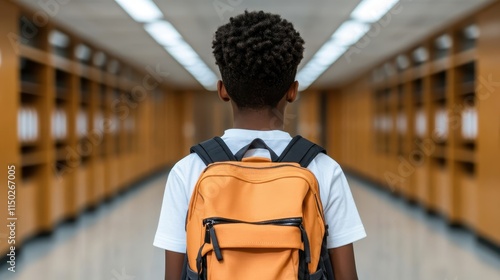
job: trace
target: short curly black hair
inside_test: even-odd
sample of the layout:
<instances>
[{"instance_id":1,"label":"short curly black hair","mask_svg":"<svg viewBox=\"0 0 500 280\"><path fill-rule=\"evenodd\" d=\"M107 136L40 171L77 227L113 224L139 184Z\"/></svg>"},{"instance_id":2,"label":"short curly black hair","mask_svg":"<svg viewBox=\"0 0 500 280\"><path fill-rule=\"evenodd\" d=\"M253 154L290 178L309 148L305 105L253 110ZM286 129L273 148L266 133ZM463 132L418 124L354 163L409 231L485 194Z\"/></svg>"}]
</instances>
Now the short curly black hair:
<instances>
[{"instance_id":1,"label":"short curly black hair","mask_svg":"<svg viewBox=\"0 0 500 280\"><path fill-rule=\"evenodd\" d=\"M303 58L304 42L299 33L294 29L293 24L284 19L279 15L268 13L262 11L254 12L245 11L245 13L230 19L229 23L219 27L215 34L212 46L214 55L222 77L223 82L230 97L240 109L253 109L274 108L283 97L294 81L298 65Z\"/></svg>"}]
</instances>

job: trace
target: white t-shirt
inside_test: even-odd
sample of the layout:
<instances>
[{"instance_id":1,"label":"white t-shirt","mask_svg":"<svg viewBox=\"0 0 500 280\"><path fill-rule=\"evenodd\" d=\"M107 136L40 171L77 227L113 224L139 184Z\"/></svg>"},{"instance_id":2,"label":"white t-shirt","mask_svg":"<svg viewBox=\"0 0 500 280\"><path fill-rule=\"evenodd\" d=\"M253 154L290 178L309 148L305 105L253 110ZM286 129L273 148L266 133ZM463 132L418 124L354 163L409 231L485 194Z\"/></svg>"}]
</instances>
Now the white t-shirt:
<instances>
[{"instance_id":1,"label":"white t-shirt","mask_svg":"<svg viewBox=\"0 0 500 280\"><path fill-rule=\"evenodd\" d=\"M349 244L367 236L357 210L345 176L338 163L325 154L320 154L307 166L317 178L326 222L329 227L329 235L327 239L327 248L335 248ZM167 180L159 222L153 245L166 250L182 253L186 252L185 220L189 202L196 183L201 173L206 166L197 154L190 154L175 164L171 170ZM256 138L262 139L277 155L281 154L292 138L288 133L279 130L267 131L261 131L238 129L228 129L221 137L234 154ZM254 156L269 157L269 152L264 149L253 149L246 152L245 157Z\"/></svg>"}]
</instances>

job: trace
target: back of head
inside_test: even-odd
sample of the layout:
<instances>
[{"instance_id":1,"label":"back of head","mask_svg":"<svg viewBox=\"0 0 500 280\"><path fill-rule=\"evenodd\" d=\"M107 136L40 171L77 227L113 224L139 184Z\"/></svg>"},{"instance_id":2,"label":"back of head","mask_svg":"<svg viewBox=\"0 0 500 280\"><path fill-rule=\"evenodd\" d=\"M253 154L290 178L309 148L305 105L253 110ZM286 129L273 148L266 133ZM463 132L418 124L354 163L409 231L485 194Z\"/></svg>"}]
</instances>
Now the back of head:
<instances>
[{"instance_id":1,"label":"back of head","mask_svg":"<svg viewBox=\"0 0 500 280\"><path fill-rule=\"evenodd\" d=\"M274 108L283 97L295 80L298 65L303 57L304 42L299 33L294 29L293 24L283 19L278 15L262 12L246 12L229 20L231 21L217 29L213 43L213 52L222 77L223 82L230 97L240 109L250 109L257 110L267 108Z\"/></svg>"}]
</instances>

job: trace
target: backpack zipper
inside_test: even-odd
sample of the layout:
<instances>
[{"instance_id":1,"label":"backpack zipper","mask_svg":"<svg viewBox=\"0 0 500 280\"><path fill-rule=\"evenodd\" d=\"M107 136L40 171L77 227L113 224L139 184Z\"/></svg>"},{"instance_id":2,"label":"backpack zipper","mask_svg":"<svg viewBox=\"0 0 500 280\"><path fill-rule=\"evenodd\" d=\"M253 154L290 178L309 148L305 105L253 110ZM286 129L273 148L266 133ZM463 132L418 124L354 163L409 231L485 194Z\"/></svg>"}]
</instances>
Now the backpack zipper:
<instances>
[{"instance_id":1,"label":"backpack zipper","mask_svg":"<svg viewBox=\"0 0 500 280\"><path fill-rule=\"evenodd\" d=\"M283 163L283 164L271 166L260 167L244 166L242 165L223 162L215 163L218 165L228 165L235 166L248 169L271 169L285 167L293 167L297 168L302 169L302 167L290 164ZM214 165L211 165L204 170L204 172L213 166Z\"/></svg>"},{"instance_id":2,"label":"backpack zipper","mask_svg":"<svg viewBox=\"0 0 500 280\"><path fill-rule=\"evenodd\" d=\"M212 243L215 255L218 261L222 261L223 258L214 226L220 224L234 224L239 223L257 225L266 225L289 226L294 226L299 228L301 232L301 238L304 245L304 250L305 262L310 263L311 259L310 250L310 246L307 234L303 226L301 217L288 218L280 219L268 220L256 222L250 222L232 219L223 218L219 217L211 217L203 220L203 225L206 229L205 239L205 243Z\"/></svg>"},{"instance_id":3,"label":"backpack zipper","mask_svg":"<svg viewBox=\"0 0 500 280\"><path fill-rule=\"evenodd\" d=\"M293 226L299 226L302 222L302 218L300 217L289 218L269 220L254 222L250 222L232 219L217 217L210 217L212 218L207 218L203 220L203 225L205 226L208 224L214 225L219 224L240 223L258 225L272 225Z\"/></svg>"}]
</instances>

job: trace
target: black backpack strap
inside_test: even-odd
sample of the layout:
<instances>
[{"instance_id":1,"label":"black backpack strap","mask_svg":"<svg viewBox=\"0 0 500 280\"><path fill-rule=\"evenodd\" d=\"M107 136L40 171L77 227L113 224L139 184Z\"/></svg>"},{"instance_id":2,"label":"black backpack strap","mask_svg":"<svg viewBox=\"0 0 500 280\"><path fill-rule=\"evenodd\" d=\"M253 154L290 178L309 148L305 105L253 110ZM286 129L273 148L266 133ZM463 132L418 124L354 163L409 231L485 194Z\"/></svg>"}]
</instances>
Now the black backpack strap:
<instances>
[{"instance_id":1,"label":"black backpack strap","mask_svg":"<svg viewBox=\"0 0 500 280\"><path fill-rule=\"evenodd\" d=\"M294 162L298 163L303 167L307 167L312 161L319 153L325 153L326 155L326 150L320 146L300 136L295 136L290 142L283 152L276 161L279 162Z\"/></svg>"},{"instance_id":2,"label":"black backpack strap","mask_svg":"<svg viewBox=\"0 0 500 280\"><path fill-rule=\"evenodd\" d=\"M195 153L201 158L206 165L216 162L227 161L235 161L236 159L230 150L224 142L220 137L215 137L211 139L203 142L192 147L191 146L190 152Z\"/></svg>"}]
</instances>

